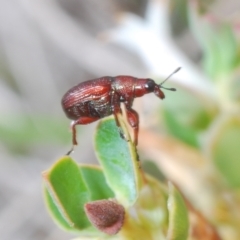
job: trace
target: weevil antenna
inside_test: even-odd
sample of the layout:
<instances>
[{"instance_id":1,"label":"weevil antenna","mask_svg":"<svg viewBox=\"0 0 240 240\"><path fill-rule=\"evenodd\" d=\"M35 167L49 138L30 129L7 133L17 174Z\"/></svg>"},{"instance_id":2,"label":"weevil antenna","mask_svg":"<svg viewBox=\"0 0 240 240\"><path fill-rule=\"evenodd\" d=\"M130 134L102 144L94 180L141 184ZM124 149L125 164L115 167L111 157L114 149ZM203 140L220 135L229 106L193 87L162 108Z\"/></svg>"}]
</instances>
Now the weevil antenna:
<instances>
[{"instance_id":1,"label":"weevil antenna","mask_svg":"<svg viewBox=\"0 0 240 240\"><path fill-rule=\"evenodd\" d=\"M168 88L161 86L170 78L182 68L180 67L179 67L174 71L160 84L159 83L159 87L164 89L172 91L176 91L176 89L174 88Z\"/></svg>"}]
</instances>

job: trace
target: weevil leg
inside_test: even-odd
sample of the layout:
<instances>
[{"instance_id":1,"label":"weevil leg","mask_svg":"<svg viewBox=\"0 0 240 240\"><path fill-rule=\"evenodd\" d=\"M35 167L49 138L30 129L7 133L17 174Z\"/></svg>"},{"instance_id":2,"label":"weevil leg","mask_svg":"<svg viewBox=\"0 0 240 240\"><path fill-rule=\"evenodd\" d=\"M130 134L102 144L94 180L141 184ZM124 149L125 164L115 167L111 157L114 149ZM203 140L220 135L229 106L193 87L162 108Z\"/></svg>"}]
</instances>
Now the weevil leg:
<instances>
[{"instance_id":1,"label":"weevil leg","mask_svg":"<svg viewBox=\"0 0 240 240\"><path fill-rule=\"evenodd\" d=\"M112 106L112 112L114 116L116 124L117 125L120 136L120 137L126 141L130 141L129 140L125 134L124 133L120 125L118 118L118 114L122 114L122 111L120 106L120 102L119 98L120 99L119 95L115 92L113 92L112 95L112 100L111 98Z\"/></svg>"},{"instance_id":2,"label":"weevil leg","mask_svg":"<svg viewBox=\"0 0 240 240\"><path fill-rule=\"evenodd\" d=\"M75 145L78 145L76 137L77 134L76 129L76 125L85 125L93 122L99 120L99 117L80 117L80 118L76 120L71 122L72 139L72 146L70 150L68 151L66 155L70 155L74 150Z\"/></svg>"},{"instance_id":3,"label":"weevil leg","mask_svg":"<svg viewBox=\"0 0 240 240\"><path fill-rule=\"evenodd\" d=\"M121 127L118 127L118 130L121 138L128 142L129 142L129 140L125 134L124 133Z\"/></svg>"},{"instance_id":4,"label":"weevil leg","mask_svg":"<svg viewBox=\"0 0 240 240\"><path fill-rule=\"evenodd\" d=\"M74 146L76 145L72 145L71 149L64 155L69 156L73 151L74 153Z\"/></svg>"},{"instance_id":5,"label":"weevil leg","mask_svg":"<svg viewBox=\"0 0 240 240\"><path fill-rule=\"evenodd\" d=\"M139 124L139 120L138 113L134 110L131 108L126 108L126 113L128 122L133 129L133 135L134 133L133 142L134 143L136 147L138 143L138 138Z\"/></svg>"},{"instance_id":6,"label":"weevil leg","mask_svg":"<svg viewBox=\"0 0 240 240\"><path fill-rule=\"evenodd\" d=\"M121 127L118 119L118 115L116 114L121 113L122 114L121 110L120 112L114 113L114 116L116 124L118 128L119 133L121 138L127 141L129 141L129 140L125 134L124 133Z\"/></svg>"},{"instance_id":7,"label":"weevil leg","mask_svg":"<svg viewBox=\"0 0 240 240\"><path fill-rule=\"evenodd\" d=\"M114 109L113 114L115 119L116 125L117 125L120 136L120 137L126 141L130 141L129 140L125 134L124 133L121 127L118 119L118 115L119 113L122 114L121 108L119 106L115 108L114 106Z\"/></svg>"},{"instance_id":8,"label":"weevil leg","mask_svg":"<svg viewBox=\"0 0 240 240\"><path fill-rule=\"evenodd\" d=\"M76 134L76 124L75 122L77 121L72 121L70 127L71 127L72 135L72 146L70 150L65 154L68 156L74 151L75 144L76 145L77 145Z\"/></svg>"}]
</instances>

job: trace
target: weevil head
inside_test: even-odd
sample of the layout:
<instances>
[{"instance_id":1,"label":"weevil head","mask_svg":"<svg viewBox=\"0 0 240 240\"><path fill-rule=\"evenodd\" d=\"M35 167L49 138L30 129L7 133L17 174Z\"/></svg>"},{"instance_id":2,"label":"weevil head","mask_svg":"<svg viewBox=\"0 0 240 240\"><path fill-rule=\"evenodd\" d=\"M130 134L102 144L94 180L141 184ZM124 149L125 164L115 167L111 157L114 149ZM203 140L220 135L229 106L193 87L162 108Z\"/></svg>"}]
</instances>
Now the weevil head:
<instances>
[{"instance_id":1,"label":"weevil head","mask_svg":"<svg viewBox=\"0 0 240 240\"><path fill-rule=\"evenodd\" d=\"M145 88L148 93L153 92L158 98L163 99L165 98L165 96L162 90L161 92L161 86L155 83L155 81L151 79L147 79L147 80L145 84Z\"/></svg>"},{"instance_id":2,"label":"weevil head","mask_svg":"<svg viewBox=\"0 0 240 240\"><path fill-rule=\"evenodd\" d=\"M154 82L155 86L154 87L154 91L153 91L157 97L162 98L160 99L164 99L165 97L164 93L162 92L160 88L165 89L171 91L176 91L176 89L174 88L169 88L163 87L163 84L173 75L178 72L181 68L182 67L178 67L175 71L170 74L161 84L157 85L152 79L147 79L150 81Z\"/></svg>"},{"instance_id":3,"label":"weevil head","mask_svg":"<svg viewBox=\"0 0 240 240\"><path fill-rule=\"evenodd\" d=\"M154 92L154 89L156 85L155 81L149 78L148 78L144 84L144 89L145 87L146 92L151 93L149 92Z\"/></svg>"},{"instance_id":4,"label":"weevil head","mask_svg":"<svg viewBox=\"0 0 240 240\"><path fill-rule=\"evenodd\" d=\"M164 81L160 84L159 85L155 83L155 81L151 79L147 79L146 83L145 84L145 88L146 92L151 93L149 92L154 92L154 93L158 98L163 99L165 98L165 94L164 93L161 89L161 88L164 89L171 91L176 91L176 89L174 88L169 88L163 87L163 83L167 80Z\"/></svg>"}]
</instances>

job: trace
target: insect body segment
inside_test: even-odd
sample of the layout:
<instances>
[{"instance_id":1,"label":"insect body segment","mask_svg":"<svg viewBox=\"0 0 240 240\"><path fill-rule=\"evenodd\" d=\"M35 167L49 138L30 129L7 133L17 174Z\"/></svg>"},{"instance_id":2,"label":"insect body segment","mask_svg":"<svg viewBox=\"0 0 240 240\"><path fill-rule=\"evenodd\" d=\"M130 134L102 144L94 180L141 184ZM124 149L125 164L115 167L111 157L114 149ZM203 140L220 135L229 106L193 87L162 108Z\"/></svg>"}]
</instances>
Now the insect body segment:
<instances>
[{"instance_id":1,"label":"insect body segment","mask_svg":"<svg viewBox=\"0 0 240 240\"><path fill-rule=\"evenodd\" d=\"M79 84L70 89L62 98L62 106L65 113L68 118L73 120L71 125L72 133L72 138L73 148L67 153L69 154L73 151L74 145L77 145L76 134L76 125L83 125L88 124L110 115L114 115L116 123L120 130L120 135L122 135L117 115L122 113L120 105L121 101L125 105L127 118L128 122L133 129L133 141L136 146L138 142L139 118L138 113L132 109L132 105L135 98L139 97L152 92L161 99L165 97L163 92L161 91L162 85L158 85L151 79L141 79L130 76L120 76L112 77L106 76L99 78L86 81ZM174 90L173 88L168 90Z\"/></svg>"}]
</instances>

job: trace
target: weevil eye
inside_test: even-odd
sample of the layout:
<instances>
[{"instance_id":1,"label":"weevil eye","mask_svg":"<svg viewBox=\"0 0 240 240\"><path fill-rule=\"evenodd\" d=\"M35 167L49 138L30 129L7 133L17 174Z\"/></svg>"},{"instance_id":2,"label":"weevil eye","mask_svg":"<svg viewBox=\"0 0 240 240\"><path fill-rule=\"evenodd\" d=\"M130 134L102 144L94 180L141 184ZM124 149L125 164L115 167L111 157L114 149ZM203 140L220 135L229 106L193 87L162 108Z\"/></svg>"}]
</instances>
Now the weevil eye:
<instances>
[{"instance_id":1,"label":"weevil eye","mask_svg":"<svg viewBox=\"0 0 240 240\"><path fill-rule=\"evenodd\" d=\"M152 79L147 79L147 82L145 84L145 89L149 92L153 92L156 84L155 83Z\"/></svg>"}]
</instances>

